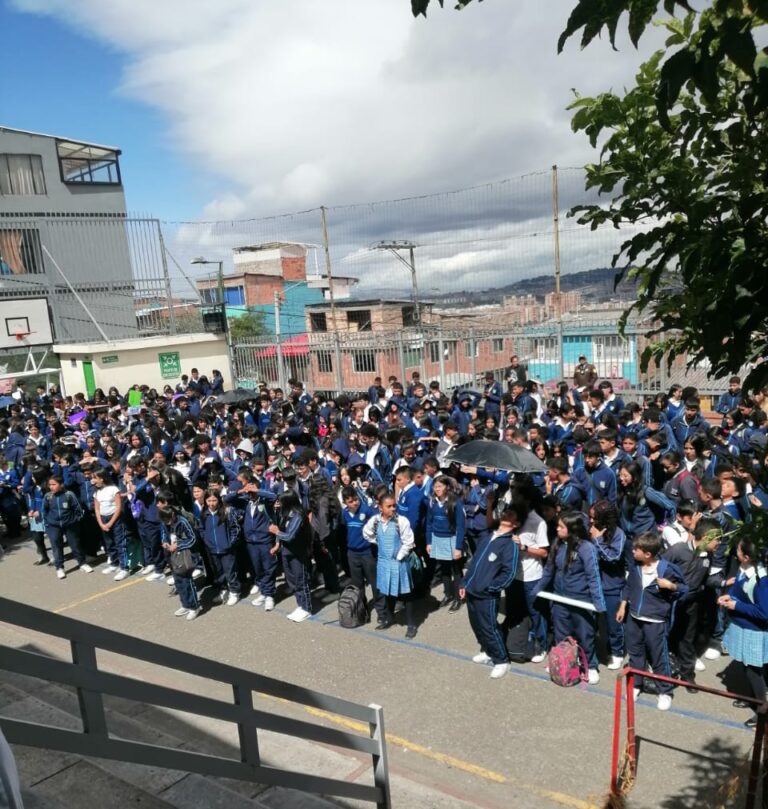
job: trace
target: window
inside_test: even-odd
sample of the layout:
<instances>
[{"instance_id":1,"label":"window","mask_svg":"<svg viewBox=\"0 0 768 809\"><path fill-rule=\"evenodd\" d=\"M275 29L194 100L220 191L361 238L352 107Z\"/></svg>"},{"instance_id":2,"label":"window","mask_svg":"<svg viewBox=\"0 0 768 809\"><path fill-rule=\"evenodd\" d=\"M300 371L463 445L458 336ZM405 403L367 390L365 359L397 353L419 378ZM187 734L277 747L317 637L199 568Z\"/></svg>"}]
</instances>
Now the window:
<instances>
[{"instance_id":1,"label":"window","mask_svg":"<svg viewBox=\"0 0 768 809\"><path fill-rule=\"evenodd\" d=\"M596 336L592 338L594 361L598 362L605 360L629 362L632 358L631 353L631 344L629 340L625 339L618 335L610 335Z\"/></svg>"},{"instance_id":2,"label":"window","mask_svg":"<svg viewBox=\"0 0 768 809\"><path fill-rule=\"evenodd\" d=\"M452 356L456 354L456 349L457 343L455 340L443 341L445 359L448 359Z\"/></svg>"},{"instance_id":3,"label":"window","mask_svg":"<svg viewBox=\"0 0 768 809\"><path fill-rule=\"evenodd\" d=\"M204 305L214 306L218 304L219 300L217 287L213 286L214 287L204 288L200 290L200 294L201 300Z\"/></svg>"},{"instance_id":4,"label":"window","mask_svg":"<svg viewBox=\"0 0 768 809\"><path fill-rule=\"evenodd\" d=\"M0 276L5 275L39 274L45 271L43 262L39 232L34 229L0 229Z\"/></svg>"},{"instance_id":5,"label":"window","mask_svg":"<svg viewBox=\"0 0 768 809\"><path fill-rule=\"evenodd\" d=\"M544 362L558 360L557 349L557 339L554 337L547 337L545 338L536 338L534 341L534 351L537 361Z\"/></svg>"},{"instance_id":6,"label":"window","mask_svg":"<svg viewBox=\"0 0 768 809\"><path fill-rule=\"evenodd\" d=\"M317 351L317 357L318 371L321 373L332 373L333 371L332 355L330 351Z\"/></svg>"},{"instance_id":7,"label":"window","mask_svg":"<svg viewBox=\"0 0 768 809\"><path fill-rule=\"evenodd\" d=\"M226 306L243 306L245 303L245 295L243 286L236 286L232 287L224 287L224 298Z\"/></svg>"},{"instance_id":8,"label":"window","mask_svg":"<svg viewBox=\"0 0 768 809\"><path fill-rule=\"evenodd\" d=\"M57 141L57 150L62 182L70 184L94 184L121 185L121 179L118 159L119 151L103 147L66 141Z\"/></svg>"},{"instance_id":9,"label":"window","mask_svg":"<svg viewBox=\"0 0 768 809\"><path fill-rule=\"evenodd\" d=\"M402 321L404 327L413 327L418 325L418 319L415 308L414 306L404 306L401 311L402 313Z\"/></svg>"},{"instance_id":10,"label":"window","mask_svg":"<svg viewBox=\"0 0 768 809\"><path fill-rule=\"evenodd\" d=\"M375 373L376 367L376 359L375 350L352 350L353 373Z\"/></svg>"},{"instance_id":11,"label":"window","mask_svg":"<svg viewBox=\"0 0 768 809\"><path fill-rule=\"evenodd\" d=\"M43 171L42 159L40 155L7 154L0 154L0 195L46 195L46 189Z\"/></svg>"},{"instance_id":12,"label":"window","mask_svg":"<svg viewBox=\"0 0 768 809\"><path fill-rule=\"evenodd\" d=\"M429 357L431 363L436 363L440 362L440 346L439 342L429 342Z\"/></svg>"},{"instance_id":13,"label":"window","mask_svg":"<svg viewBox=\"0 0 768 809\"><path fill-rule=\"evenodd\" d=\"M406 368L418 367L421 365L423 356L423 351L421 346L405 346L403 353L404 364Z\"/></svg>"},{"instance_id":14,"label":"window","mask_svg":"<svg viewBox=\"0 0 768 809\"><path fill-rule=\"evenodd\" d=\"M325 312L310 312L310 326L312 332L327 332L327 316Z\"/></svg>"},{"instance_id":15,"label":"window","mask_svg":"<svg viewBox=\"0 0 768 809\"><path fill-rule=\"evenodd\" d=\"M503 352L504 348L504 338L493 338L492 345L492 353L499 353Z\"/></svg>"},{"instance_id":16,"label":"window","mask_svg":"<svg viewBox=\"0 0 768 809\"><path fill-rule=\"evenodd\" d=\"M371 320L371 310L365 310L347 311L347 320L349 325L351 326L355 325L357 331L372 331Z\"/></svg>"},{"instance_id":17,"label":"window","mask_svg":"<svg viewBox=\"0 0 768 809\"><path fill-rule=\"evenodd\" d=\"M479 355L479 342L476 340L468 340L464 343L465 349L465 357L470 358L473 356L473 345L474 347L474 356L476 359Z\"/></svg>"}]
</instances>

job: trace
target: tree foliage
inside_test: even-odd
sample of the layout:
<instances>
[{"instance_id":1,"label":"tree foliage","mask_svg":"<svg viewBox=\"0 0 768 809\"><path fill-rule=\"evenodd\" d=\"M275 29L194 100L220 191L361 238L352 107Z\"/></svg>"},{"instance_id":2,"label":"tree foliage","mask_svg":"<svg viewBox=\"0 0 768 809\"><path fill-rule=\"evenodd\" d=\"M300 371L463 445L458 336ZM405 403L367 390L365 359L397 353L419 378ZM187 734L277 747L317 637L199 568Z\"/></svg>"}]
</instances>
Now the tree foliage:
<instances>
[{"instance_id":1,"label":"tree foliage","mask_svg":"<svg viewBox=\"0 0 768 809\"><path fill-rule=\"evenodd\" d=\"M237 317L229 317L228 322L229 330L231 339L236 340L246 339L266 335L265 316L263 312L245 312Z\"/></svg>"},{"instance_id":2,"label":"tree foliage","mask_svg":"<svg viewBox=\"0 0 768 809\"><path fill-rule=\"evenodd\" d=\"M414 16L422 16L426 17L428 7L430 4L430 0L411 0L412 12ZM457 0L456 9L459 10L468 5L473 0ZM437 0L440 6L444 7L444 0ZM482 2L482 0L478 0L478 2Z\"/></svg>"},{"instance_id":3,"label":"tree foliage","mask_svg":"<svg viewBox=\"0 0 768 809\"><path fill-rule=\"evenodd\" d=\"M643 361L687 355L691 364L708 363L713 377L724 376L766 356L768 312L768 229L765 222L768 211L768 132L766 124L768 101L768 56L755 45L756 36L765 33L767 3L718 1L706 10L665 19L666 47L641 66L635 86L620 96L609 91L592 98L576 97L572 129L586 133L593 147L600 147L600 162L587 166L587 187L613 196L610 204L575 208L581 222L595 228L604 223L641 225L646 228L623 243L613 262L622 267L616 281L627 273L639 280L639 297L633 308L651 313L666 338L648 348ZM582 47L606 27L613 43L620 14L629 10L630 36L637 43L659 4L642 0L603 3L580 0L559 43L582 28ZM767 363L755 366L747 385L764 385L768 379ZM666 11L689 4L676 0L664 0Z\"/></svg>"}]
</instances>

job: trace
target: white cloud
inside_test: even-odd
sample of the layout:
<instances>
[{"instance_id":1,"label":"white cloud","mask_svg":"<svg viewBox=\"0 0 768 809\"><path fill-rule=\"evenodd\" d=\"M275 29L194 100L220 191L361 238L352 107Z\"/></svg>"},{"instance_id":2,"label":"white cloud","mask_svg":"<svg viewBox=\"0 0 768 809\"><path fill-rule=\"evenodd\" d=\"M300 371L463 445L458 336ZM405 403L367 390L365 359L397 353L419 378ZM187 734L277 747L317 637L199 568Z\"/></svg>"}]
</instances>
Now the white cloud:
<instances>
[{"instance_id":1,"label":"white cloud","mask_svg":"<svg viewBox=\"0 0 768 809\"><path fill-rule=\"evenodd\" d=\"M169 137L209 188L214 176L216 190L200 217L210 219L250 218L316 206L395 198L473 185L558 164L574 166L595 158L583 136L571 134L566 106L572 98L571 87L588 93L629 84L641 57L628 45L618 54L601 41L580 53L575 39L559 57L555 43L576 0L473 3L462 12L434 7L428 20L413 20L408 0L271 0L108 0L10 0L19 11L50 15L121 52L125 62L121 92L162 112ZM436 205L395 211L338 211L348 219L333 235L335 257L340 258L391 232L425 242L442 229L452 231L451 241L469 240L501 221L546 220L547 179L512 200L480 199L470 211ZM480 270L500 264L494 249L517 255L519 266L532 267L548 263L549 236L533 249L469 245L444 248L422 262L426 273L454 273L452 285L478 280ZM199 227L176 234L180 252L199 253L202 248L226 254L232 240L266 237L272 225L228 231ZM274 237L319 241L316 217L274 226ZM586 257L588 248L572 254Z\"/></svg>"}]
</instances>

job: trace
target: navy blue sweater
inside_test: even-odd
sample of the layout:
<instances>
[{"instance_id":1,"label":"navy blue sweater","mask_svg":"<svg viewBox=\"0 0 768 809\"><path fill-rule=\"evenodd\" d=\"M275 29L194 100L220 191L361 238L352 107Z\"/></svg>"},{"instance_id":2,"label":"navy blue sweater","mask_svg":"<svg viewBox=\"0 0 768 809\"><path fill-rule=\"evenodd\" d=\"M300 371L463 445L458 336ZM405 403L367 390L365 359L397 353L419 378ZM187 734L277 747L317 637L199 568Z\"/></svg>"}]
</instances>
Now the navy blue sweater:
<instances>
[{"instance_id":1,"label":"navy blue sweater","mask_svg":"<svg viewBox=\"0 0 768 809\"><path fill-rule=\"evenodd\" d=\"M516 574L519 557L519 550L510 533L491 536L481 540L469 563L465 577L464 587L467 593L478 598L494 598L511 584Z\"/></svg>"},{"instance_id":2,"label":"navy blue sweater","mask_svg":"<svg viewBox=\"0 0 768 809\"><path fill-rule=\"evenodd\" d=\"M553 593L581 601L591 602L598 612L605 612L606 608L599 569L597 550L594 543L588 540L582 540L576 547L575 556L566 567L567 553L567 546L565 542L559 542L554 551L550 556L545 566L542 577L535 589L536 594L548 588L553 583Z\"/></svg>"},{"instance_id":3,"label":"navy blue sweater","mask_svg":"<svg viewBox=\"0 0 768 809\"><path fill-rule=\"evenodd\" d=\"M677 590L673 592L659 587L656 580L644 589L642 585L642 564L637 562L630 567L624 588L622 592L622 601L628 602L630 613L638 617L670 621L674 604L679 599L687 594L688 588L681 570L677 565L665 559L659 559L656 577L670 580L677 586Z\"/></svg>"}]
</instances>

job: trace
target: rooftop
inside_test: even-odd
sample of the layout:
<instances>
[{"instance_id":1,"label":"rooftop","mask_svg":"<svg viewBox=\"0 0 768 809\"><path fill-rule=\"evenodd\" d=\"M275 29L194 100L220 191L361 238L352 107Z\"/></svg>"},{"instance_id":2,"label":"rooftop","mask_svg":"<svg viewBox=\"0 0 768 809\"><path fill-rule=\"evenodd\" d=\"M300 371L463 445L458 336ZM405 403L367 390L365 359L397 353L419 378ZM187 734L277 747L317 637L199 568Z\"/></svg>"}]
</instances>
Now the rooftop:
<instances>
[{"instance_id":1,"label":"rooftop","mask_svg":"<svg viewBox=\"0 0 768 809\"><path fill-rule=\"evenodd\" d=\"M121 154L121 150L117 147L101 144L96 144L76 139L72 139L64 136L21 129L0 125L0 132L10 132L48 138L57 140L64 146L72 147L72 153L68 156L89 157L97 157L102 155L95 155L86 153L80 154L73 154L77 151L82 150L104 150Z\"/></svg>"}]
</instances>

